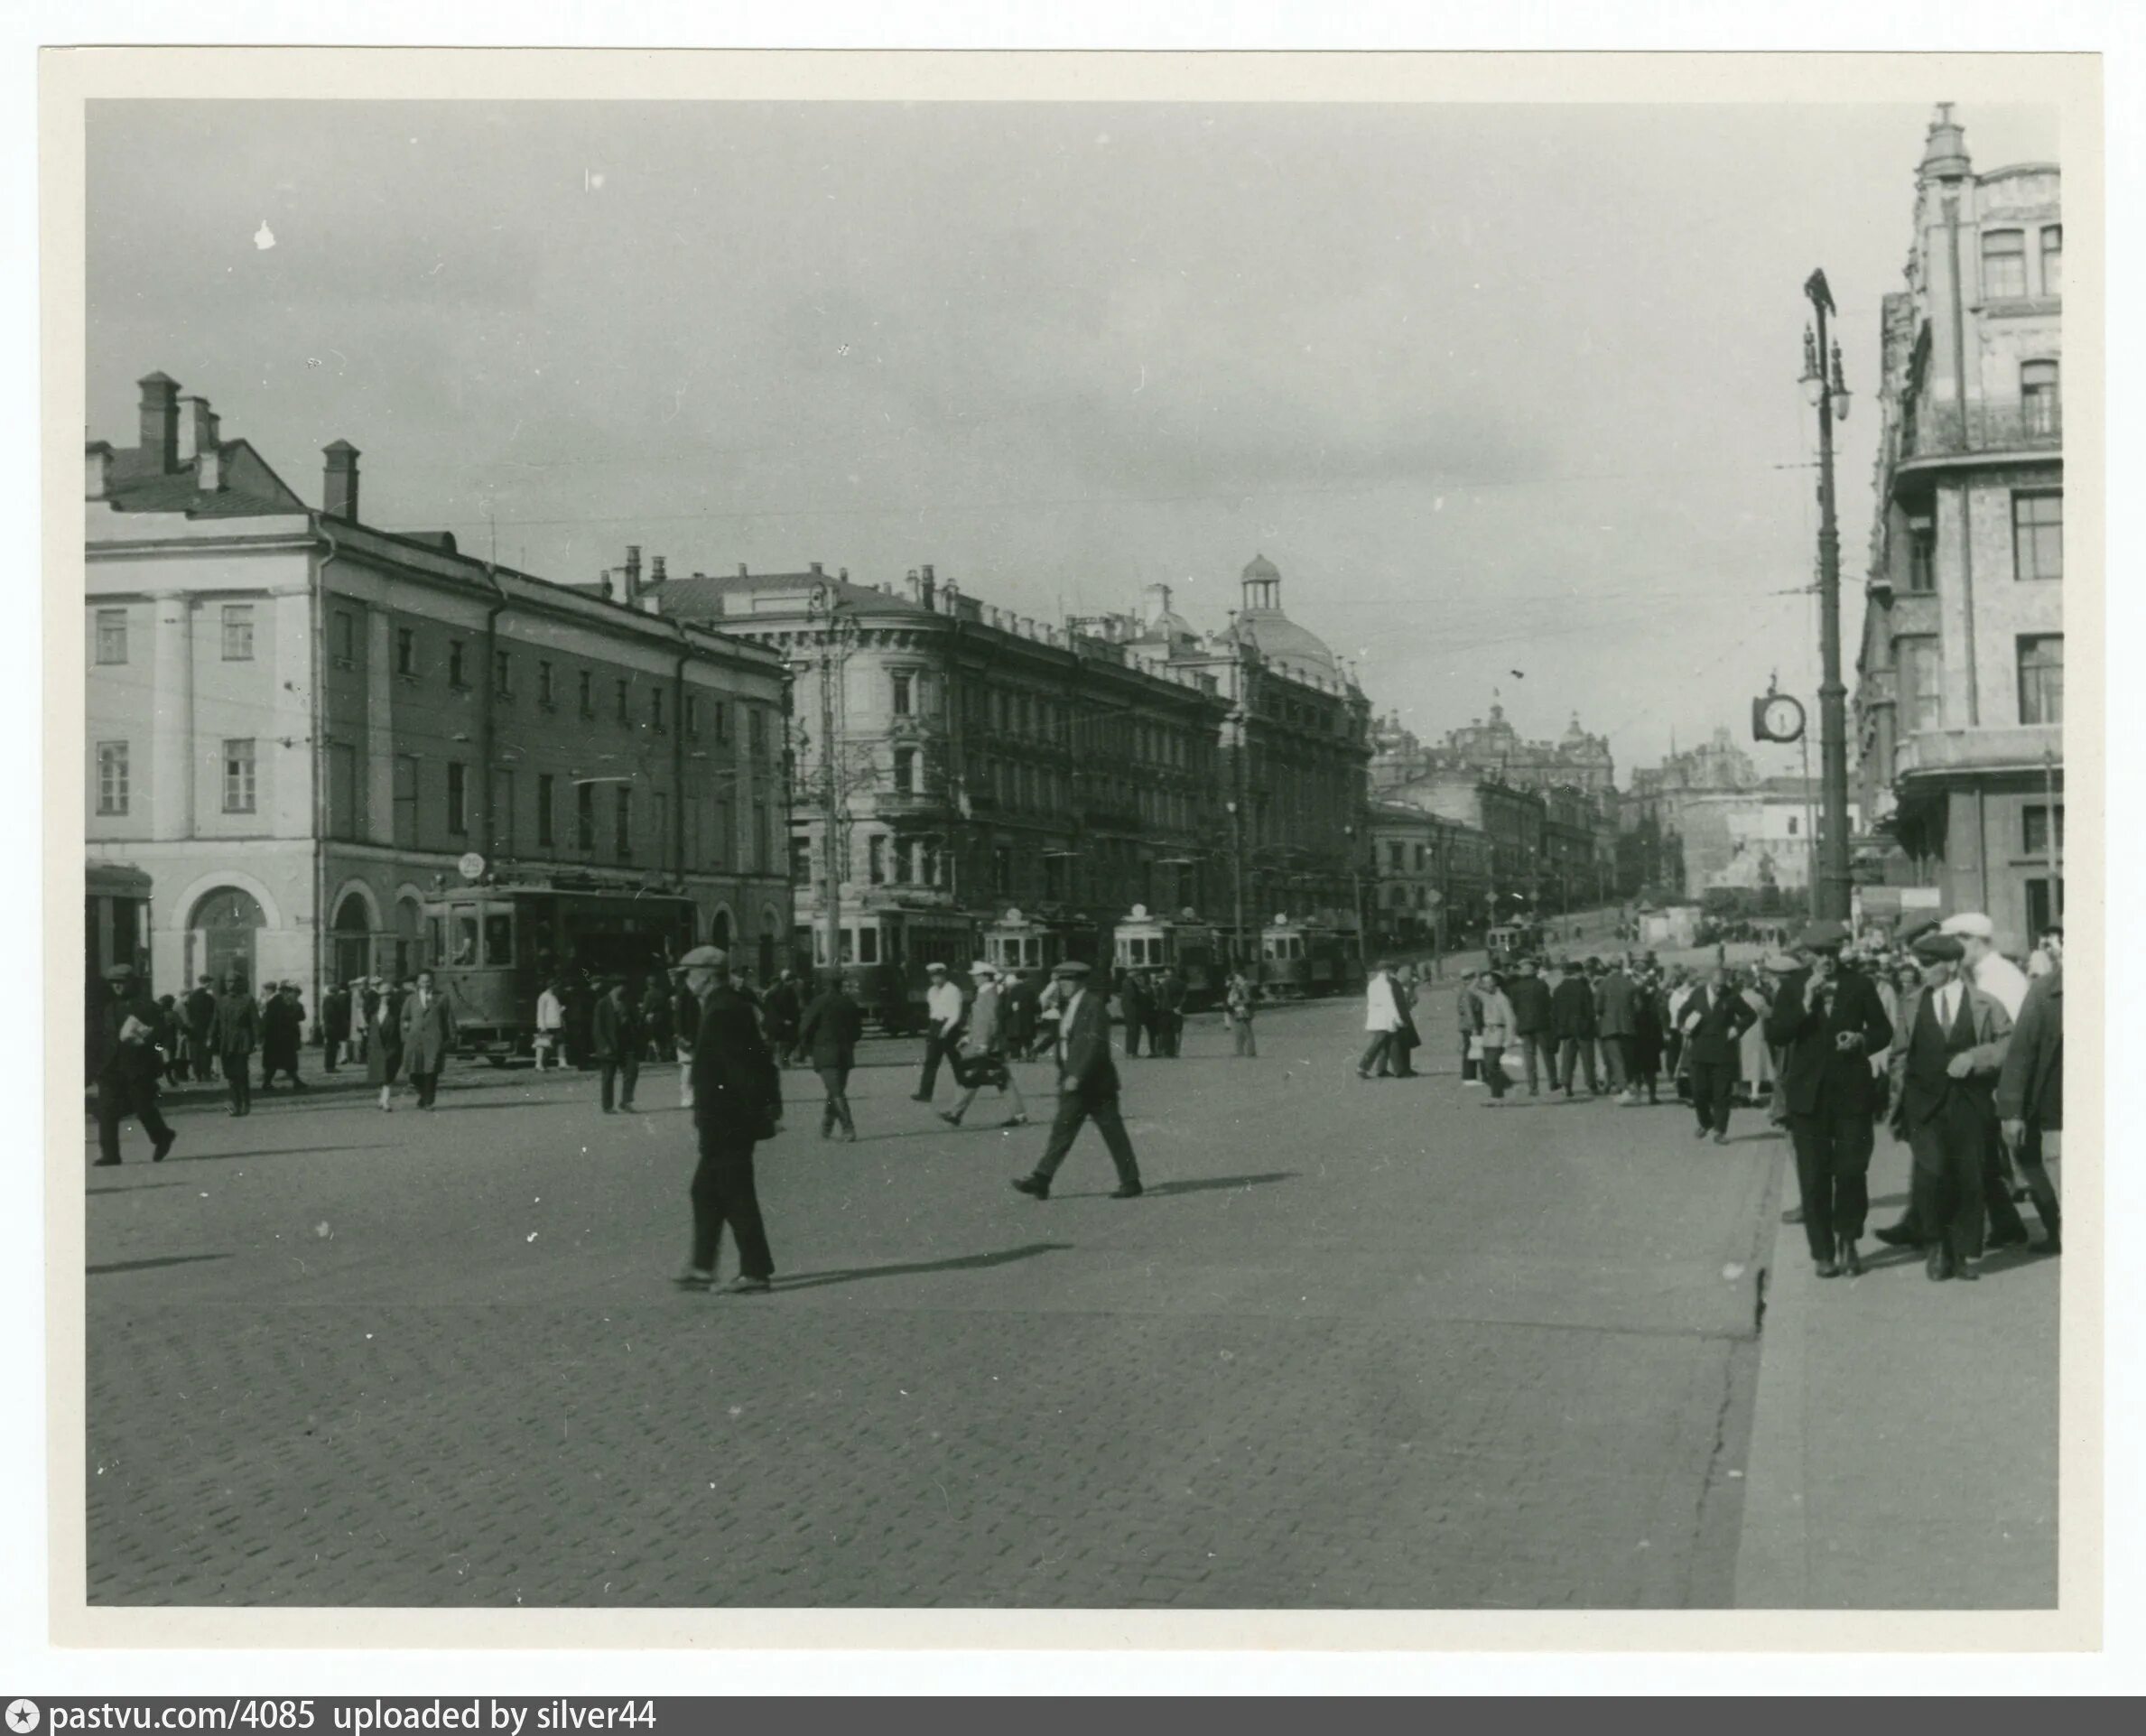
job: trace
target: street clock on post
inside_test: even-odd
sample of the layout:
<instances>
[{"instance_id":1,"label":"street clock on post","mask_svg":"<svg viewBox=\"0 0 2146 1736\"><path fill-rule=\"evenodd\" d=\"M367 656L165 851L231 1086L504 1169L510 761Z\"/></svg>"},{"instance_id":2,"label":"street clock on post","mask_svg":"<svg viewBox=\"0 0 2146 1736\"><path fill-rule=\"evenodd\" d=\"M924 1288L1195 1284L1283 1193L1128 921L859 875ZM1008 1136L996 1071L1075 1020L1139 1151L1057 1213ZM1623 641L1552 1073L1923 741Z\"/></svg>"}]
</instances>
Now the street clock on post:
<instances>
[{"instance_id":1,"label":"street clock on post","mask_svg":"<svg viewBox=\"0 0 2146 1736\"><path fill-rule=\"evenodd\" d=\"M1806 712L1800 701L1788 694L1770 693L1753 701L1752 729L1755 740L1793 744L1804 736L1806 726Z\"/></svg>"}]
</instances>

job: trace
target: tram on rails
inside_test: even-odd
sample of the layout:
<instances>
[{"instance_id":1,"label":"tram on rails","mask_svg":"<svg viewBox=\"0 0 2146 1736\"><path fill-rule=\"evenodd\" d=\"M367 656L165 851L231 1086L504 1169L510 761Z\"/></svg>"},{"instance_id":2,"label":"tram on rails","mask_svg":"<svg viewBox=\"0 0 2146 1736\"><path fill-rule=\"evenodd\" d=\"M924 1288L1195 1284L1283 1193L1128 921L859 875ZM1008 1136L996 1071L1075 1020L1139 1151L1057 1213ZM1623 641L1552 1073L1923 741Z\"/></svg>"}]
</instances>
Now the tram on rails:
<instances>
[{"instance_id":1,"label":"tram on rails","mask_svg":"<svg viewBox=\"0 0 2146 1736\"><path fill-rule=\"evenodd\" d=\"M696 942L697 911L692 899L673 894L551 883L540 885L473 885L444 890L424 904L424 958L455 1014L461 1054L484 1056L496 1066L534 1051L536 1000L546 984L569 974L640 980L665 970Z\"/></svg>"},{"instance_id":2,"label":"tram on rails","mask_svg":"<svg viewBox=\"0 0 2146 1736\"><path fill-rule=\"evenodd\" d=\"M148 873L127 865L93 860L87 867L85 909L86 981L93 988L102 983L117 966L130 968L143 994L151 992L149 937L153 880Z\"/></svg>"},{"instance_id":3,"label":"tram on rails","mask_svg":"<svg viewBox=\"0 0 2146 1736\"><path fill-rule=\"evenodd\" d=\"M1363 971L1355 934L1328 924L1279 914L1260 932L1260 966L1262 991L1278 1000L1346 994L1362 986Z\"/></svg>"},{"instance_id":4,"label":"tram on rails","mask_svg":"<svg viewBox=\"0 0 2146 1736\"><path fill-rule=\"evenodd\" d=\"M952 911L888 908L845 914L840 929L841 958L830 961L825 927L798 924L793 933L800 959L808 953L816 970L840 964L865 1015L890 1035L920 1031L926 1023L927 965L939 961L954 979L963 979L979 945L978 926L972 918Z\"/></svg>"},{"instance_id":5,"label":"tram on rails","mask_svg":"<svg viewBox=\"0 0 2146 1736\"><path fill-rule=\"evenodd\" d=\"M1064 928L1014 907L997 919L982 925L982 958L1011 975L1045 973L1067 956Z\"/></svg>"},{"instance_id":6,"label":"tram on rails","mask_svg":"<svg viewBox=\"0 0 2146 1736\"><path fill-rule=\"evenodd\" d=\"M1213 925L1200 921L1189 911L1180 916L1151 915L1144 905L1136 905L1113 930L1113 960L1115 971L1175 970L1185 986L1185 1007L1199 1011L1220 1001L1224 979L1220 933Z\"/></svg>"}]
</instances>

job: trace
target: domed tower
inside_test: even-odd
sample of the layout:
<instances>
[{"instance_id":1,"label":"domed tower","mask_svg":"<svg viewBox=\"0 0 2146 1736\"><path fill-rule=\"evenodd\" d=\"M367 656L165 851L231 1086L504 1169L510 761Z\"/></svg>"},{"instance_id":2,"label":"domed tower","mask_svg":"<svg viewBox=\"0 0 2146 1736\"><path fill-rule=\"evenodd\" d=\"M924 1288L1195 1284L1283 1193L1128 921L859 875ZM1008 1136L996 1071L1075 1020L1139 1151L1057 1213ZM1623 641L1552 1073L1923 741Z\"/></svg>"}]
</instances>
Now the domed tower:
<instances>
[{"instance_id":1,"label":"domed tower","mask_svg":"<svg viewBox=\"0 0 2146 1736\"><path fill-rule=\"evenodd\" d=\"M1259 553L1242 571L1242 606L1234 627L1236 637L1253 645L1269 661L1306 670L1325 680L1339 681L1342 672L1331 650L1312 633L1287 618L1280 602L1281 575L1274 564Z\"/></svg>"}]
</instances>

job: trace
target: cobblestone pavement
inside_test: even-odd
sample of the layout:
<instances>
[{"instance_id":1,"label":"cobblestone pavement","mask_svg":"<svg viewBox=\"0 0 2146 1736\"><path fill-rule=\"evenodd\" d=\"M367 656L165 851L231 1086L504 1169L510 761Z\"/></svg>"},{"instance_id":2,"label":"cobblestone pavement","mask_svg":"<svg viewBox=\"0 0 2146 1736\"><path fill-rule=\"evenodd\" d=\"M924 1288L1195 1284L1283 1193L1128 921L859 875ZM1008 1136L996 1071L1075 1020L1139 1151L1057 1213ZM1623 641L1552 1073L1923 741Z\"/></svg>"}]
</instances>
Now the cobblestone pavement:
<instances>
[{"instance_id":1,"label":"cobblestone pavement","mask_svg":"<svg viewBox=\"0 0 2146 1736\"><path fill-rule=\"evenodd\" d=\"M907 1047L885 1046L854 1082L863 1140L845 1147L815 1139L817 1082L793 1072L790 1129L760 1154L779 1287L763 1299L681 1295L665 1280L684 1249L691 1134L669 1069L645 1075L639 1115L601 1117L591 1079L462 1071L430 1116L354 1100L274 1103L244 1122L188 1110L171 1161L88 1171L89 1598L106 1603L1334 1607L1655 1607L1728 1602L1776 1144L1754 1116L1728 1149L1694 1141L1686 1112L1546 1100L1487 1113L1452 1067L1415 1082L1357 1082L1354 1005L1279 1010L1261 1023L1261 1059L1236 1063L1211 1020L1193 1025L1184 1061L1122 1063L1148 1195L1121 1202L1091 1131L1043 1204L1006 1187L1041 1149L1043 1128L951 1131L915 1102ZM1444 1058L1441 992L1425 1008L1433 1065Z\"/></svg>"}]
</instances>

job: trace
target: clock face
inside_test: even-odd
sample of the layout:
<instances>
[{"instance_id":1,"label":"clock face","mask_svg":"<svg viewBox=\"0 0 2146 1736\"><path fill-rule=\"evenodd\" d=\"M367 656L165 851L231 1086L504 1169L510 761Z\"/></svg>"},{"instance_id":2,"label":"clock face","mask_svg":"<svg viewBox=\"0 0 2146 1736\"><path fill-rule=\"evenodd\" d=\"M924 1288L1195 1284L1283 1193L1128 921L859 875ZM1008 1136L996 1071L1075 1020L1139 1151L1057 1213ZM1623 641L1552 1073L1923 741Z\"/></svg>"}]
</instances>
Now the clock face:
<instances>
[{"instance_id":1,"label":"clock face","mask_svg":"<svg viewBox=\"0 0 2146 1736\"><path fill-rule=\"evenodd\" d=\"M1784 696L1769 701L1763 712L1763 719L1769 735L1774 739L1787 741L1795 739L1800 733L1803 721L1801 706L1795 700Z\"/></svg>"}]
</instances>

